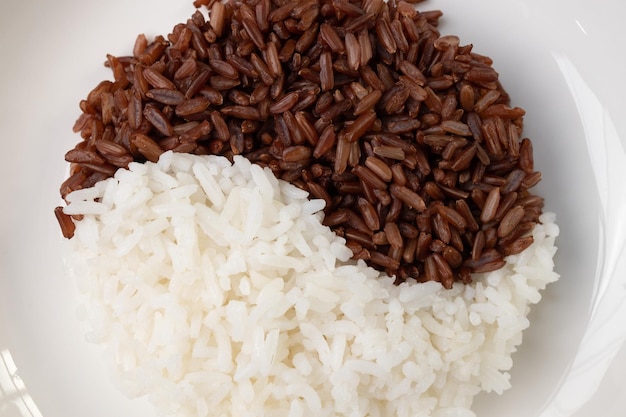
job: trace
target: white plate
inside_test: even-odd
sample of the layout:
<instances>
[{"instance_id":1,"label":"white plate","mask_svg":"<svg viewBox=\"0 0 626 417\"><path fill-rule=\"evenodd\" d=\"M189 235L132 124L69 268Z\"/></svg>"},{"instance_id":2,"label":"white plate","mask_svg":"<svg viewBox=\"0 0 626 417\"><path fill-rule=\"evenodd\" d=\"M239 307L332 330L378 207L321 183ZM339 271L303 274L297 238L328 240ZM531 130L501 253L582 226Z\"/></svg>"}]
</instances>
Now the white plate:
<instances>
[{"instance_id":1,"label":"white plate","mask_svg":"<svg viewBox=\"0 0 626 417\"><path fill-rule=\"evenodd\" d=\"M531 328L525 333L523 345L515 355L511 390L501 396L487 395L478 397L475 409L480 417L549 417L622 416L626 411L626 400L617 394L626 381L626 352L618 353L626 335L626 258L624 251L626 232L626 118L622 117L626 80L623 73L626 61L622 52L626 31L622 21L626 7L622 2L606 0L591 2L524 0L480 0L472 1L430 0L419 7L444 10L442 32L460 35L463 43L474 43L474 51L491 56L514 103L527 109L525 133L535 141L536 163L545 176L537 191L545 196L548 210L557 212L561 233L556 263L562 278L544 293L544 300L531 311ZM61 0L54 2L8 0L0 4L0 129L4 150L0 155L0 180L2 203L0 234L0 417L154 416L146 401L125 400L113 387L99 358L98 349L84 341L84 329L76 319L74 286L63 274L59 244L61 238L52 210L59 202L57 190L65 175L64 153L79 139L70 130L79 112L78 103L99 80L111 77L102 66L106 53L129 54L136 34L167 34L174 24L185 20L193 13L192 1L151 0L92 2Z\"/></svg>"}]
</instances>

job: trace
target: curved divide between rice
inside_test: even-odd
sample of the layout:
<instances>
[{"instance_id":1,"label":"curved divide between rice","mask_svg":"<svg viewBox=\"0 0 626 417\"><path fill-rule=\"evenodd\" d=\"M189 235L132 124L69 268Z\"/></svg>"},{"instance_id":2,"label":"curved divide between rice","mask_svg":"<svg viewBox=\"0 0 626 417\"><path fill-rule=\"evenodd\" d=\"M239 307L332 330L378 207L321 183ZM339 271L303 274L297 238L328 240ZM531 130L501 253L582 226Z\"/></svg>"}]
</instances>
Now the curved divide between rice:
<instances>
[{"instance_id":1,"label":"curved divide between rice","mask_svg":"<svg viewBox=\"0 0 626 417\"><path fill-rule=\"evenodd\" d=\"M440 36L437 26L441 11L418 12L410 2L322 0L289 1L196 1L196 7L206 6L209 19L199 10L185 23L177 24L167 38L158 35L152 42L140 34L131 56L106 58L115 80L101 82L80 104L82 112L73 129L84 139L65 155L72 169L60 192L64 198L74 190L90 187L134 161L155 161L166 151L227 156L242 155L326 203L324 223L345 240L354 257L394 277L398 284L410 278L420 282L438 281L450 289L454 281L471 282L471 274L496 270L505 265L505 256L520 253L534 242L531 233L542 211L543 199L528 191L542 178L533 165L532 142L522 134L524 110L512 106L489 57L475 53L471 45L462 45L456 36ZM55 210L65 236L71 238L78 215L72 219L59 208Z\"/></svg>"}]
</instances>

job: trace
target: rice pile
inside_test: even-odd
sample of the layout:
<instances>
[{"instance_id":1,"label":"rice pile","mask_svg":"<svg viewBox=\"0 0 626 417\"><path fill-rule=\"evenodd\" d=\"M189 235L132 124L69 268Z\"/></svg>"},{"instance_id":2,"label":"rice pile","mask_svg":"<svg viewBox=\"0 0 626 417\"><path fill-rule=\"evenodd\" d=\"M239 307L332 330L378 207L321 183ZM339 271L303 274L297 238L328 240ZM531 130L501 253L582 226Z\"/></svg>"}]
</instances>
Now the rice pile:
<instances>
[{"instance_id":1,"label":"rice pile","mask_svg":"<svg viewBox=\"0 0 626 417\"><path fill-rule=\"evenodd\" d=\"M473 397L482 390L500 393L510 387L511 354L522 340L530 305L539 301L545 285L558 279L552 261L558 229L551 213L543 214L533 233L535 243L519 255L508 257L505 268L475 278L472 285L455 284L449 291L436 282L397 285L361 261L352 261L344 240L321 224L323 200L307 200L307 193L274 177L271 172L236 156L233 164L219 156L198 156L165 152L157 163L131 163L128 170L118 170L114 177L68 195L67 214L82 214L73 239L67 240L69 266L85 298L83 308L90 325L89 341L103 345L120 388L129 396L149 395L159 415L183 417L222 416L363 416L460 417L476 415L470 410Z\"/></svg>"}]
</instances>

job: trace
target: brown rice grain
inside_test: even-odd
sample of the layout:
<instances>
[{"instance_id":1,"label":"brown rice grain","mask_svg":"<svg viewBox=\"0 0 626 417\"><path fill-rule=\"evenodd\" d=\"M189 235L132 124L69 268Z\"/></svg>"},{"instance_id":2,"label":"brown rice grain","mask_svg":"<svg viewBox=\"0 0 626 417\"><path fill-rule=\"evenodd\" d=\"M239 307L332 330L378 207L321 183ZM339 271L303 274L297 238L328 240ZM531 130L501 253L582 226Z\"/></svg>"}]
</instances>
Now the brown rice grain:
<instances>
[{"instance_id":1,"label":"brown rice grain","mask_svg":"<svg viewBox=\"0 0 626 417\"><path fill-rule=\"evenodd\" d=\"M259 120L261 119L259 110L255 107L249 106L239 106L236 105L232 106L228 106L221 109L222 114L235 117L240 119Z\"/></svg>"},{"instance_id":2,"label":"brown rice grain","mask_svg":"<svg viewBox=\"0 0 626 417\"><path fill-rule=\"evenodd\" d=\"M396 42L393 36L387 20L379 17L376 21L375 28L378 40L383 47L388 52L392 54L396 52L397 48Z\"/></svg>"},{"instance_id":3,"label":"brown rice grain","mask_svg":"<svg viewBox=\"0 0 626 417\"><path fill-rule=\"evenodd\" d=\"M326 51L321 54L319 62L320 64L320 83L322 91L328 91L334 89L334 74L332 64L332 57L330 52Z\"/></svg>"},{"instance_id":4,"label":"brown rice grain","mask_svg":"<svg viewBox=\"0 0 626 417\"><path fill-rule=\"evenodd\" d=\"M271 74L265 62L256 54L252 53L250 56L250 61L263 83L271 86L274 82L274 78Z\"/></svg>"},{"instance_id":5,"label":"brown rice grain","mask_svg":"<svg viewBox=\"0 0 626 417\"><path fill-rule=\"evenodd\" d=\"M371 127L375 121L377 117L377 113L371 110L363 113L358 116L350 126L346 128L345 133L346 139L350 142L354 142L361 138Z\"/></svg>"},{"instance_id":6,"label":"brown rice grain","mask_svg":"<svg viewBox=\"0 0 626 417\"><path fill-rule=\"evenodd\" d=\"M313 157L317 159L328 152L335 145L336 141L336 135L334 130L334 126L331 124L325 128L321 134L313 152Z\"/></svg>"},{"instance_id":7,"label":"brown rice grain","mask_svg":"<svg viewBox=\"0 0 626 417\"><path fill-rule=\"evenodd\" d=\"M163 104L176 106L182 103L185 99L184 94L177 90L165 89L151 89L146 93L146 97Z\"/></svg>"},{"instance_id":8,"label":"brown rice grain","mask_svg":"<svg viewBox=\"0 0 626 417\"><path fill-rule=\"evenodd\" d=\"M519 158L519 162L520 166L526 173L530 173L534 170L533 151L532 142L528 138L524 138L521 143L519 153L520 154Z\"/></svg>"},{"instance_id":9,"label":"brown rice grain","mask_svg":"<svg viewBox=\"0 0 626 417\"><path fill-rule=\"evenodd\" d=\"M531 188L537 184L542 179L542 175L540 171L537 171L526 174L520 184L520 189L525 190Z\"/></svg>"},{"instance_id":10,"label":"brown rice grain","mask_svg":"<svg viewBox=\"0 0 626 417\"><path fill-rule=\"evenodd\" d=\"M307 146L291 146L284 149L282 155L282 160L288 162L295 162L308 160L311 156L311 148Z\"/></svg>"},{"instance_id":11,"label":"brown rice grain","mask_svg":"<svg viewBox=\"0 0 626 417\"><path fill-rule=\"evenodd\" d=\"M373 251L369 254L371 255L370 260L373 263L382 267L392 270L397 270L401 264L396 260L377 251Z\"/></svg>"},{"instance_id":12,"label":"brown rice grain","mask_svg":"<svg viewBox=\"0 0 626 417\"><path fill-rule=\"evenodd\" d=\"M378 146L374 146L373 150L375 154L381 157L386 158L393 159L401 161L405 159L406 155L403 149L398 147L383 145Z\"/></svg>"},{"instance_id":13,"label":"brown rice grain","mask_svg":"<svg viewBox=\"0 0 626 417\"><path fill-rule=\"evenodd\" d=\"M481 211L480 220L484 223L489 222L495 218L500 201L500 189L497 187L493 187L486 197Z\"/></svg>"},{"instance_id":14,"label":"brown rice grain","mask_svg":"<svg viewBox=\"0 0 626 417\"><path fill-rule=\"evenodd\" d=\"M206 98L201 96L194 98L185 100L175 107L175 111L176 115L183 117L188 116L199 113L205 110L209 107L210 101Z\"/></svg>"},{"instance_id":15,"label":"brown rice grain","mask_svg":"<svg viewBox=\"0 0 626 417\"><path fill-rule=\"evenodd\" d=\"M170 136L173 132L173 128L168 119L163 113L160 109L153 105L147 105L144 109L143 114L146 120L164 136Z\"/></svg>"},{"instance_id":16,"label":"brown rice grain","mask_svg":"<svg viewBox=\"0 0 626 417\"><path fill-rule=\"evenodd\" d=\"M393 178L393 174L390 166L380 159L374 156L370 156L365 159L364 165L368 168L384 181L389 183Z\"/></svg>"},{"instance_id":17,"label":"brown rice grain","mask_svg":"<svg viewBox=\"0 0 626 417\"><path fill-rule=\"evenodd\" d=\"M289 110L298 102L299 94L296 92L292 92L285 95L270 106L270 112L274 114L283 113Z\"/></svg>"},{"instance_id":18,"label":"brown rice grain","mask_svg":"<svg viewBox=\"0 0 626 417\"><path fill-rule=\"evenodd\" d=\"M381 189L385 190L387 187L386 183L372 171L368 168L361 165L356 165L351 171L364 182L375 189Z\"/></svg>"},{"instance_id":19,"label":"brown rice grain","mask_svg":"<svg viewBox=\"0 0 626 417\"><path fill-rule=\"evenodd\" d=\"M357 200L357 206L366 225L373 231L380 230L380 220L376 211L373 205L367 200L365 198L359 197Z\"/></svg>"},{"instance_id":20,"label":"brown rice grain","mask_svg":"<svg viewBox=\"0 0 626 417\"><path fill-rule=\"evenodd\" d=\"M532 244L534 240L532 236L524 236L526 237L521 237L503 248L503 252L504 256L507 256L517 254L521 252L527 248Z\"/></svg>"},{"instance_id":21,"label":"brown rice grain","mask_svg":"<svg viewBox=\"0 0 626 417\"><path fill-rule=\"evenodd\" d=\"M151 67L148 67L143 70L143 75L145 79L149 84L155 88L168 89L173 90L177 89L174 83L160 73L155 70Z\"/></svg>"},{"instance_id":22,"label":"brown rice grain","mask_svg":"<svg viewBox=\"0 0 626 417\"><path fill-rule=\"evenodd\" d=\"M209 61L210 67L218 74L228 78L236 79L238 80L240 75L236 69L232 65L226 61L215 59Z\"/></svg>"},{"instance_id":23,"label":"brown rice grain","mask_svg":"<svg viewBox=\"0 0 626 417\"><path fill-rule=\"evenodd\" d=\"M426 205L424 201L421 196L416 193L405 186L403 186L396 184L391 184L389 188L391 195L397 198L418 212L426 211Z\"/></svg>"},{"instance_id":24,"label":"brown rice grain","mask_svg":"<svg viewBox=\"0 0 626 417\"><path fill-rule=\"evenodd\" d=\"M525 212L524 208L520 206L515 206L506 213L503 217L498 227L497 232L499 238L505 237L509 235L521 221L524 218Z\"/></svg>"},{"instance_id":25,"label":"brown rice grain","mask_svg":"<svg viewBox=\"0 0 626 417\"><path fill-rule=\"evenodd\" d=\"M159 158L163 151L155 141L146 135L139 133L135 133L131 138L131 142L146 159L152 162L157 162Z\"/></svg>"}]
</instances>

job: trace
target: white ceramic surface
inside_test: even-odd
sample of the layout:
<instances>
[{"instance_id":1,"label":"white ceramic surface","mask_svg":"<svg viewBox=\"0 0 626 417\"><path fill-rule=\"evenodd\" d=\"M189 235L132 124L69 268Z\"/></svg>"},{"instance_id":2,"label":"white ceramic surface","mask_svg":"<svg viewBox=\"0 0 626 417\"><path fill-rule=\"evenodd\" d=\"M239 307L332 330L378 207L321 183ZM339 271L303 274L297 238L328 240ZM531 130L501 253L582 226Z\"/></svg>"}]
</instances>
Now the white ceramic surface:
<instances>
[{"instance_id":1,"label":"white ceramic surface","mask_svg":"<svg viewBox=\"0 0 626 417\"><path fill-rule=\"evenodd\" d=\"M626 381L626 349L622 348L626 333L626 136L623 98L626 93L625 60L623 53L625 3L616 1L516 0L429 0L419 7L444 10L442 32L460 35L463 43L474 43L474 51L491 56L515 104L527 109L526 134L534 140L537 165L545 175L537 191L546 197L547 209L557 212L561 233L556 261L561 280L547 289L542 302L531 311L531 326L514 358L513 388L501 396L480 395L475 404L479 417L584 417L595 415L614 417L626 415L626 399L620 394ZM0 193L3 202L0 223L0 417L151 417L155 415L145 400L127 400L113 387L100 360L98 348L84 341L84 328L76 319L75 288L64 275L59 245L61 238L52 210L59 202L57 190L65 175L64 154L78 139L70 130L79 113L78 103L96 83L110 75L102 65L106 54L129 54L136 34L143 32L150 36L166 33L193 13L192 0L151 0L92 2L72 0L3 0L0 4L0 131L4 152L0 153Z\"/></svg>"}]
</instances>

